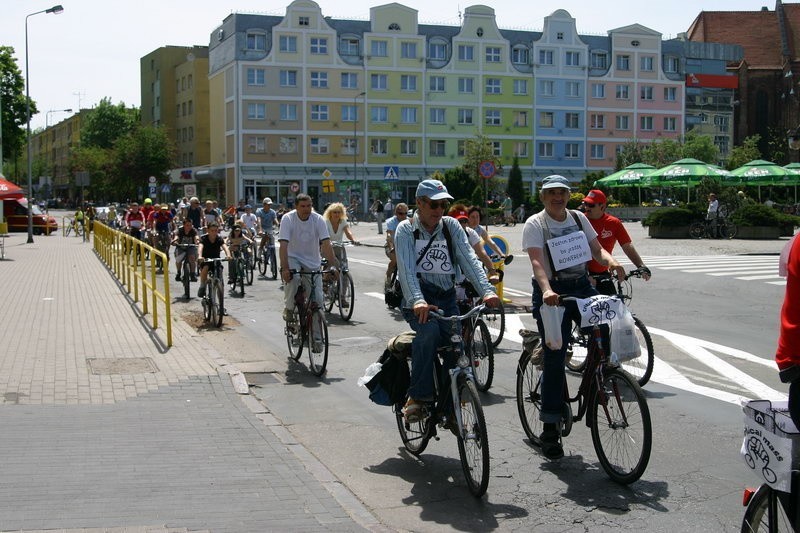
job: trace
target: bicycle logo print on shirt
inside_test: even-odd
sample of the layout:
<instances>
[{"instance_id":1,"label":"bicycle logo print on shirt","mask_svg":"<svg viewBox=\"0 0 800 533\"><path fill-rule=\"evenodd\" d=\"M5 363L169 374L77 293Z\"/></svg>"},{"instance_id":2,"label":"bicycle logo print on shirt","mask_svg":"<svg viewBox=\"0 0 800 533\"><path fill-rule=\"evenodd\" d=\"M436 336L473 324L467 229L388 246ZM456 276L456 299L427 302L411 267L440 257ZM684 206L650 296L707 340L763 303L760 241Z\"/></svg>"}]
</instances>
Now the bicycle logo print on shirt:
<instances>
[{"instance_id":1,"label":"bicycle logo print on shirt","mask_svg":"<svg viewBox=\"0 0 800 533\"><path fill-rule=\"evenodd\" d=\"M416 269L418 273L452 275L453 273L453 266L450 262L450 258L446 241L443 240L439 241L433 241L422 259L418 264ZM417 257L419 257L427 246L427 242L421 241L416 241L416 247Z\"/></svg>"}]
</instances>

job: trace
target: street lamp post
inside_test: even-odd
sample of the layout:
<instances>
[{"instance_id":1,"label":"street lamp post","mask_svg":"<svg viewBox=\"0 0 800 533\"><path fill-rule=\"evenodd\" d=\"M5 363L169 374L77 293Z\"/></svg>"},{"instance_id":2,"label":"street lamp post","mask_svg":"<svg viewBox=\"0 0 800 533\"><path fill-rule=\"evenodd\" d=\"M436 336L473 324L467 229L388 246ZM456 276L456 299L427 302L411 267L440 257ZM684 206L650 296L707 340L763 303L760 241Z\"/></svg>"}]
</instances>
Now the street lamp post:
<instances>
[{"instance_id":1,"label":"street lamp post","mask_svg":"<svg viewBox=\"0 0 800 533\"><path fill-rule=\"evenodd\" d=\"M26 90L26 117L27 127L26 131L27 153L27 163L28 201L28 236L27 243L33 243L32 194L32 157L31 134L30 121L31 117L30 106L30 96L29 92L30 86L28 58L28 18L37 14L46 13L60 14L63 10L62 5L57 5L48 9L35 12L26 16L25 21L25 68Z\"/></svg>"},{"instance_id":2,"label":"street lamp post","mask_svg":"<svg viewBox=\"0 0 800 533\"><path fill-rule=\"evenodd\" d=\"M72 108L66 108L68 109L55 110L51 110L47 111L46 116L46 129L49 128L49 118L50 114L55 113L64 112L68 113L72 112Z\"/></svg>"},{"instance_id":3,"label":"street lamp post","mask_svg":"<svg viewBox=\"0 0 800 533\"><path fill-rule=\"evenodd\" d=\"M352 146L353 154L353 161L354 181L357 181L357 157L358 151L357 134L358 116L357 99L366 95L366 92L362 92L352 98L354 103L353 108L355 114L353 118L353 142ZM366 180L362 189L362 204L365 202L366 192Z\"/></svg>"}]
</instances>

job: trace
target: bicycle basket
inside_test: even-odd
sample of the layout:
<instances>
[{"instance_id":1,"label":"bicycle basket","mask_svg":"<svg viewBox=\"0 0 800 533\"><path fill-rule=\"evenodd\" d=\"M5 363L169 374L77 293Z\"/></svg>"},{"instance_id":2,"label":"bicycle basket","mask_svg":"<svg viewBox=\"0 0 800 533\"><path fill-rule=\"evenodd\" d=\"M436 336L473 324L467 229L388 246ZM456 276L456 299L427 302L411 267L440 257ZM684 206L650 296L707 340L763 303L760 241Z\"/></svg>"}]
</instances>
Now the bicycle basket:
<instances>
[{"instance_id":1,"label":"bicycle basket","mask_svg":"<svg viewBox=\"0 0 800 533\"><path fill-rule=\"evenodd\" d=\"M742 447L740 451L747 466L753 470L759 478L777 490L789 492L791 488L791 470L800 468L800 435L789 414L787 401L751 400L743 404L744 418L744 435Z\"/></svg>"}]
</instances>

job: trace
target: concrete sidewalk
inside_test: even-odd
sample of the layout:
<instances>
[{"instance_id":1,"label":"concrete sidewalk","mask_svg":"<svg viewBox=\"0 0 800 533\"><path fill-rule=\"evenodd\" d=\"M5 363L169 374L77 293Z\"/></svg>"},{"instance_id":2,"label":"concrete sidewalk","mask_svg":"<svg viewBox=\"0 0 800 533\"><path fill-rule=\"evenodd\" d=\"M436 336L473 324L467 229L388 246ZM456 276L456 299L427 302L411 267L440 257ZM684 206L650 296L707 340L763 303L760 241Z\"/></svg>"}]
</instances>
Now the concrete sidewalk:
<instances>
[{"instance_id":1,"label":"concrete sidewalk","mask_svg":"<svg viewBox=\"0 0 800 533\"><path fill-rule=\"evenodd\" d=\"M314 457L271 424L268 410L251 396L237 394L232 385L227 360L184 321L173 317L174 346L166 350L154 341L132 302L87 242L58 235L36 237L34 244L26 244L26 234L14 234L6 241L6 259L0 262L5 295L0 309L3 337L0 349L0 450L0 531L39 530L141 532L182 531L349 531L382 529L375 519Z\"/></svg>"}]
</instances>

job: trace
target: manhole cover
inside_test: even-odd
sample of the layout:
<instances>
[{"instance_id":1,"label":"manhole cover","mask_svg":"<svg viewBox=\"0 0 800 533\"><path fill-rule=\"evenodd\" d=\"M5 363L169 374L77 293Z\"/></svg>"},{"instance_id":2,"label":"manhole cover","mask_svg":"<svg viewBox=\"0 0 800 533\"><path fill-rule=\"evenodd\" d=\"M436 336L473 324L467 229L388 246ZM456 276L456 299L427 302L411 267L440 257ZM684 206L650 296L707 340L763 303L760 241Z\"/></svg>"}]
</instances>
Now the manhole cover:
<instances>
[{"instance_id":1,"label":"manhole cover","mask_svg":"<svg viewBox=\"0 0 800 533\"><path fill-rule=\"evenodd\" d=\"M261 372L254 372L252 373L243 373L243 374L248 385L252 386L255 385L263 385L276 384L281 382L273 373Z\"/></svg>"},{"instance_id":2,"label":"manhole cover","mask_svg":"<svg viewBox=\"0 0 800 533\"><path fill-rule=\"evenodd\" d=\"M86 360L92 374L99 375L130 374L155 373L159 371L152 358L90 358Z\"/></svg>"}]
</instances>

